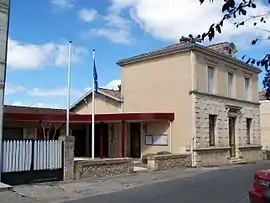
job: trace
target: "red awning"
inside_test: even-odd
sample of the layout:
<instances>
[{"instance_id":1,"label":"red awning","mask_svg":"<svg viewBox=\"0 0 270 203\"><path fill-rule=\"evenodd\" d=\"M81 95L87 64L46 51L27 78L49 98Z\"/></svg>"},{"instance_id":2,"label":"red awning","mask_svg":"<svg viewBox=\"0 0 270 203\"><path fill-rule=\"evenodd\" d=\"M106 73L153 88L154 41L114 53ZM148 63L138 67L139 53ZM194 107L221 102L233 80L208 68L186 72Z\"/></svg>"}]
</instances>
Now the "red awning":
<instances>
[{"instance_id":1,"label":"red awning","mask_svg":"<svg viewBox=\"0 0 270 203\"><path fill-rule=\"evenodd\" d=\"M174 113L117 113L115 114L96 114L95 117L95 121L99 122L102 121L119 121L123 120L128 121L135 121L160 120L164 120L173 121L174 119ZM41 114L21 113L4 113L4 119L7 120L15 120L34 121L38 121L42 120L51 121L57 121L62 122L66 121L66 115L64 114ZM91 122L92 118L91 114L81 115L83 114L70 114L70 122Z\"/></svg>"}]
</instances>

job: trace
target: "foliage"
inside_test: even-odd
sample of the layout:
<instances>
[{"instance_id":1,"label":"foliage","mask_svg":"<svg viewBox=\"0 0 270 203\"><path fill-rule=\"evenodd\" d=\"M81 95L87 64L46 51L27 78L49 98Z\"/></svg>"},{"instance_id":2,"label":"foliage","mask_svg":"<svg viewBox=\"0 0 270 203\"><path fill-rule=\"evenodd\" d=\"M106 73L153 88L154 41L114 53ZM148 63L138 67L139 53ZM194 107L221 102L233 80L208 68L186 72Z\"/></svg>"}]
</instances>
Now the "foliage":
<instances>
[{"instance_id":1,"label":"foliage","mask_svg":"<svg viewBox=\"0 0 270 203\"><path fill-rule=\"evenodd\" d=\"M158 155L165 155L172 154L170 152L166 151L162 151L155 153Z\"/></svg>"},{"instance_id":2,"label":"foliage","mask_svg":"<svg viewBox=\"0 0 270 203\"><path fill-rule=\"evenodd\" d=\"M183 37L179 40L195 43L200 43L207 39L210 41L218 34L222 34L222 29L224 21L233 19L237 20L241 16L246 16L245 20L240 21L234 23L235 27L238 28L245 25L247 21L253 20L253 26L258 28L258 25L267 23L266 17L270 15L270 9L268 12L264 13L254 16L248 16L248 9L256 9L257 7L255 0L242 0L238 2L234 0L225 0L221 10L224 15L217 23L213 23L206 32L201 34L194 38L191 34L187 37ZM264 67L266 73L263 81L263 85L266 91L266 98L270 100L270 71L268 68L270 65L270 53L266 53L264 57L258 60L245 55L241 58L248 64L254 66L260 67ZM270 40L270 36L265 39L261 39L257 38L252 40L251 43L252 46L256 45L259 41L264 40ZM268 30L256 28L270 33L270 29ZM206 0L199 0L202 5ZM209 0L211 4L214 0ZM270 4L270 0L268 0L269 5Z\"/></svg>"},{"instance_id":3,"label":"foliage","mask_svg":"<svg viewBox=\"0 0 270 203\"><path fill-rule=\"evenodd\" d=\"M62 123L56 123L48 121L42 121L40 125L41 125L43 132L43 139L49 139L54 140L56 135L57 130L61 127ZM53 130L53 134L51 136L51 130Z\"/></svg>"}]
</instances>

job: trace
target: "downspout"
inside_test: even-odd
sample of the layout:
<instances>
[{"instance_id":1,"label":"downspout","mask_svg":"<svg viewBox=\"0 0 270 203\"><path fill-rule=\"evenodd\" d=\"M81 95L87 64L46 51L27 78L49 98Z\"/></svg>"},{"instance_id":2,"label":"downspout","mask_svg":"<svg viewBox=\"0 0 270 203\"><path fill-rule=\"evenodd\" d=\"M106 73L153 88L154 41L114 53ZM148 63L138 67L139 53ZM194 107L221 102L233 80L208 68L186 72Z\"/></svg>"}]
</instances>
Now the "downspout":
<instances>
[{"instance_id":1,"label":"downspout","mask_svg":"<svg viewBox=\"0 0 270 203\"><path fill-rule=\"evenodd\" d=\"M196 148L196 126L195 121L196 117L195 112L195 98L194 94L191 95L192 103L192 128L191 135L192 135L190 143L191 159L192 168L193 167L195 167L196 163L196 157L194 152L194 148ZM194 53L191 49L191 71L192 79L191 83L192 85L192 90L198 89L196 87L196 81L195 69L194 62Z\"/></svg>"},{"instance_id":2,"label":"downspout","mask_svg":"<svg viewBox=\"0 0 270 203\"><path fill-rule=\"evenodd\" d=\"M169 122L169 132L170 136L169 143L169 149L172 154L172 122L171 121L167 121Z\"/></svg>"}]
</instances>

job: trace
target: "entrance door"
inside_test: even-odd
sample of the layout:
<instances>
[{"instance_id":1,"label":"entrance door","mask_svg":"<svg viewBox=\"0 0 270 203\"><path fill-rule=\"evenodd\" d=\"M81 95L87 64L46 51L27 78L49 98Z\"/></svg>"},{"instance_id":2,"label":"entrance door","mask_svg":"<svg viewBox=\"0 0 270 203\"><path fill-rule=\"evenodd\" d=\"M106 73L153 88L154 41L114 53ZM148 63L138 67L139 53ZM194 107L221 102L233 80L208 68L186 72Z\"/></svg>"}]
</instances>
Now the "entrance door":
<instances>
[{"instance_id":1,"label":"entrance door","mask_svg":"<svg viewBox=\"0 0 270 203\"><path fill-rule=\"evenodd\" d=\"M77 157L81 157L86 156L86 145L85 143L86 139L85 134L86 136L86 130L82 129L78 130L73 130L72 133L75 138L75 143L74 156Z\"/></svg>"},{"instance_id":2,"label":"entrance door","mask_svg":"<svg viewBox=\"0 0 270 203\"><path fill-rule=\"evenodd\" d=\"M108 133L108 124L102 123L95 125L95 157L100 157L102 152L102 157L109 157L109 153L108 148L109 144Z\"/></svg>"},{"instance_id":3,"label":"entrance door","mask_svg":"<svg viewBox=\"0 0 270 203\"><path fill-rule=\"evenodd\" d=\"M133 158L140 158L141 156L141 123L131 123L130 126L130 156Z\"/></svg>"},{"instance_id":4,"label":"entrance door","mask_svg":"<svg viewBox=\"0 0 270 203\"><path fill-rule=\"evenodd\" d=\"M235 157L236 155L235 137L235 124L236 118L234 117L229 117L229 139L230 151L230 155L231 157Z\"/></svg>"}]
</instances>

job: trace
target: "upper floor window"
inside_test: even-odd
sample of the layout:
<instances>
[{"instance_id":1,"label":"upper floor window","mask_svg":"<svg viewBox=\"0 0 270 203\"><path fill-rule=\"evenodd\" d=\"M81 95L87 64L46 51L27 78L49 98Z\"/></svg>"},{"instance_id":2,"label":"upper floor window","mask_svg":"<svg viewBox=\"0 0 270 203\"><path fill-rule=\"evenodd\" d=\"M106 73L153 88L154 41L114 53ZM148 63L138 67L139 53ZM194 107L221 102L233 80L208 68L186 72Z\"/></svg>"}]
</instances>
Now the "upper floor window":
<instances>
[{"instance_id":1,"label":"upper floor window","mask_svg":"<svg viewBox=\"0 0 270 203\"><path fill-rule=\"evenodd\" d=\"M246 77L245 78L245 99L248 100L250 99L250 78Z\"/></svg>"},{"instance_id":2,"label":"upper floor window","mask_svg":"<svg viewBox=\"0 0 270 203\"><path fill-rule=\"evenodd\" d=\"M208 67L208 93L213 93L213 92L214 86L213 88L214 82L214 68L209 66Z\"/></svg>"},{"instance_id":3,"label":"upper floor window","mask_svg":"<svg viewBox=\"0 0 270 203\"><path fill-rule=\"evenodd\" d=\"M229 72L228 73L228 97L232 97L233 95L233 80L234 76L233 73Z\"/></svg>"}]
</instances>

